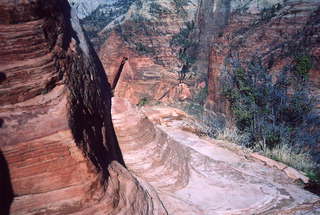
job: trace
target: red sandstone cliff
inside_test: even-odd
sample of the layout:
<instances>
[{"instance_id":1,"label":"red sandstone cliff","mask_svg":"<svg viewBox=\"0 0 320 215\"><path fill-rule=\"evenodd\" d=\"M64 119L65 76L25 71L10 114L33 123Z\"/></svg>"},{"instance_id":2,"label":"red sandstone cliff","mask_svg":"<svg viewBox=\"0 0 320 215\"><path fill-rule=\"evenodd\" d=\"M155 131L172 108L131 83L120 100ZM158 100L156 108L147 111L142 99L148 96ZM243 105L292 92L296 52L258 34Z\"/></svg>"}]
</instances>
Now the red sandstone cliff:
<instances>
[{"instance_id":1,"label":"red sandstone cliff","mask_svg":"<svg viewBox=\"0 0 320 215\"><path fill-rule=\"evenodd\" d=\"M320 20L320 1L308 0L302 1L276 1L270 6L268 10L258 5L251 4L251 8L241 11L237 10L231 11L228 15L228 23L215 34L213 34L209 44L208 69L208 94L206 108L213 111L223 113L228 113L228 106L222 96L221 76L235 69L235 65L239 65L246 67L253 57L258 57L271 74L277 76L285 67L294 65L296 55L301 54L307 54L311 56L313 67L309 73L311 85L313 86L315 95L318 95L320 66L319 62L320 54L319 26Z\"/></svg>"},{"instance_id":2,"label":"red sandstone cliff","mask_svg":"<svg viewBox=\"0 0 320 215\"><path fill-rule=\"evenodd\" d=\"M122 156L112 126L110 109L111 103L110 89L102 66L95 53L87 43L78 21L68 3L63 0L51 0L21 1L6 0L0 2L0 167L0 214L149 214L166 214L157 196L147 184L141 185L135 176L128 172L123 166Z\"/></svg>"},{"instance_id":3,"label":"red sandstone cliff","mask_svg":"<svg viewBox=\"0 0 320 215\"><path fill-rule=\"evenodd\" d=\"M141 99L146 98L150 100L156 100L173 102L175 100L184 99L190 96L189 89L183 84L179 84L177 72L176 74L167 70L173 68L169 66L165 67L156 63L152 57L140 54L131 49L125 44L120 36L115 33L112 33L106 42L102 47L100 52L100 56L107 73L110 78L110 83L114 82L115 76L121 72L120 77L115 86L116 86L114 90L116 96L127 98L134 104L138 104ZM120 69L119 71L123 58L128 58L121 71Z\"/></svg>"}]
</instances>

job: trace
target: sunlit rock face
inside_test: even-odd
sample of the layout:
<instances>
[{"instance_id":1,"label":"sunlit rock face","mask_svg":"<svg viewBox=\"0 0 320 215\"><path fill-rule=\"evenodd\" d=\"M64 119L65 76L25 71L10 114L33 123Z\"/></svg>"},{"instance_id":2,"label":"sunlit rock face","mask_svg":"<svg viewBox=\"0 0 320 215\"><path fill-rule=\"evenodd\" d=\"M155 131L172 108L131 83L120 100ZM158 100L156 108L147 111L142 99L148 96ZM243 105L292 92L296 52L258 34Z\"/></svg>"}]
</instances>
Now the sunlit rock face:
<instances>
[{"instance_id":1,"label":"sunlit rock face","mask_svg":"<svg viewBox=\"0 0 320 215\"><path fill-rule=\"evenodd\" d=\"M145 106L140 109L123 98L115 97L112 101L112 117L121 150L128 169L152 185L158 193L169 214L180 215L197 215L201 214L212 215L224 215L235 214L239 215L252 214L290 214L294 215L303 214L317 215L320 211L320 198L295 185L284 173L275 168L271 168L259 162L253 160L248 153L245 153L238 148L229 149L230 143L197 136L190 128L199 128L194 119L182 111L168 106Z\"/></svg>"},{"instance_id":2,"label":"sunlit rock face","mask_svg":"<svg viewBox=\"0 0 320 215\"><path fill-rule=\"evenodd\" d=\"M117 96L128 98L132 103L137 104L143 99L152 100L157 100L171 102L181 99L190 98L191 95L190 90L187 85L183 83L179 83L177 73L168 71L172 67L168 66L163 66L156 63L151 57L140 54L127 47L121 38L116 33L112 33L105 44L101 49L100 54L103 64L112 82L114 82L116 75L121 72L120 78L119 79L115 86L114 93ZM126 56L128 59L120 72L119 70L122 60ZM111 52L105 52L108 48Z\"/></svg>"},{"instance_id":3,"label":"sunlit rock face","mask_svg":"<svg viewBox=\"0 0 320 215\"><path fill-rule=\"evenodd\" d=\"M183 48L181 44L187 35L182 34L182 38L174 39L182 30L186 28L187 22L191 28L184 33L189 34L194 27L194 18L197 11L197 1L181 1L165 0L163 1L135 1L131 3L123 3L120 9L120 1L115 8L113 13L104 13L103 9L99 9L100 12L94 13L82 21L89 36L99 51L99 55L107 72L111 79L115 76L124 57L128 59L122 73L125 78L119 79L119 85L115 90L115 95L124 96L134 103L138 103L142 99L155 100L167 102L173 102L177 100L181 100L190 99L192 93L189 85L199 84L190 79L187 83L180 83L180 73L183 67L183 63L179 54ZM95 19L96 25L91 25ZM106 52L109 48L112 52ZM180 91L183 91L183 95L180 95ZM121 12L127 10L125 13Z\"/></svg>"},{"instance_id":4,"label":"sunlit rock face","mask_svg":"<svg viewBox=\"0 0 320 215\"><path fill-rule=\"evenodd\" d=\"M89 16L96 10L100 7L102 8L105 7L111 7L115 5L117 1L115 0L92 0L88 1L84 0L69 0L69 3L75 8L77 12L77 16L81 19L85 18Z\"/></svg>"},{"instance_id":5,"label":"sunlit rock face","mask_svg":"<svg viewBox=\"0 0 320 215\"><path fill-rule=\"evenodd\" d=\"M109 0L95 1L69 0L70 4L76 9L78 17L81 19L81 23L85 30L87 35L97 50L103 43L105 38L100 37L100 32L109 24L115 20L122 20L125 15L128 11L131 6L136 0Z\"/></svg>"},{"instance_id":6,"label":"sunlit rock face","mask_svg":"<svg viewBox=\"0 0 320 215\"><path fill-rule=\"evenodd\" d=\"M167 214L150 186L140 181L123 167L124 162L114 133L111 118L111 94L107 79L101 64L92 48L87 42L74 12L65 0L10 1L0 1L0 141L0 214L149 214Z\"/></svg>"}]
</instances>

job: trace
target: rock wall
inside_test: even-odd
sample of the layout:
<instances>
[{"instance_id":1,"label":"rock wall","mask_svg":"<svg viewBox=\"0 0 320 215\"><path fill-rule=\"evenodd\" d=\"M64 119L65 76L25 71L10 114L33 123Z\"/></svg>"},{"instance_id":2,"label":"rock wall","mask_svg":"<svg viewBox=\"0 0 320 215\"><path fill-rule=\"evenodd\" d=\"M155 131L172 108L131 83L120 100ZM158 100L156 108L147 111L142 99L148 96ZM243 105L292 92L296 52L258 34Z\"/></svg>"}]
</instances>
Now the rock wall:
<instances>
[{"instance_id":1,"label":"rock wall","mask_svg":"<svg viewBox=\"0 0 320 215\"><path fill-rule=\"evenodd\" d=\"M141 184L139 180L123 167L124 163L114 132L111 120L111 91L101 64L92 48L88 44L73 10L65 0L55 0L17 1L9 0L0 2L0 139L0 173L1 177L0 190L0 214L7 214L146 214L167 214L157 196L146 183Z\"/></svg>"},{"instance_id":2,"label":"rock wall","mask_svg":"<svg viewBox=\"0 0 320 215\"><path fill-rule=\"evenodd\" d=\"M294 67L299 57L304 56L310 57L312 64L306 89L308 95L319 97L319 10L320 2L315 0L206 0L180 1L170 0L152 1L132 1L128 10L116 9L125 12L118 16L112 16L101 13L93 15L96 19L109 20L105 27L102 21L101 31L91 40L98 41L99 54L106 72L112 81L118 75L113 95L129 99L134 104L154 103L152 104L168 103L184 109L189 113L197 116L207 123L216 128L221 128L228 124L234 125L236 119L232 115L229 103L223 95L223 90L226 78L241 67L247 70L248 65L254 60L260 60L266 72L272 75L272 83L276 83L280 75L287 74L287 80L293 79ZM292 85L287 87L288 93L293 91ZM128 58L122 68L122 60ZM309 125L309 130L318 127ZM124 4L119 8L125 8L128 4ZM319 113L319 108L315 109L315 113Z\"/></svg>"},{"instance_id":3,"label":"rock wall","mask_svg":"<svg viewBox=\"0 0 320 215\"><path fill-rule=\"evenodd\" d=\"M294 65L295 57L300 54L307 54L311 56L313 67L309 73L310 83L314 88L314 94L318 96L319 82L318 78L319 68L319 14L320 2L312 0L292 1L247 1L243 3L239 1L234 1L230 4L228 23L225 27L221 28L219 33L213 36L210 44L210 48L208 72L208 95L206 105L206 109L222 113L230 114L228 110L228 105L221 95L223 82L221 82L221 77L230 72L240 65L244 67L255 57L260 59L269 72L273 75L275 80L278 74L286 67Z\"/></svg>"}]
</instances>

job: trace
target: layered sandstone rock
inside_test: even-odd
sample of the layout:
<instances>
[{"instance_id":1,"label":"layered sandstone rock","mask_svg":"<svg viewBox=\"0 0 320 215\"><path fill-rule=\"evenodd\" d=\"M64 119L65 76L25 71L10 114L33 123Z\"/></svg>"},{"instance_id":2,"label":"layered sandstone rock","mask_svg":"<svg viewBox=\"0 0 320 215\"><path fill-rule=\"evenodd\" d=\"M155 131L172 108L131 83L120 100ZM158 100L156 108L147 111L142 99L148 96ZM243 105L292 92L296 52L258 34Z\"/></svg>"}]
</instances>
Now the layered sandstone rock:
<instances>
[{"instance_id":1,"label":"layered sandstone rock","mask_svg":"<svg viewBox=\"0 0 320 215\"><path fill-rule=\"evenodd\" d=\"M249 158L239 149L230 150L223 147L222 143L206 138L200 138L187 130L189 124L194 121L187 115L181 111L167 107L143 107L144 114L127 101L120 98L113 98L112 116L121 149L128 168L155 187L169 214L188 214L193 215L204 214L208 215L245 214L288 214L293 215L304 214L317 215L320 211L320 198L298 187L280 170L271 168Z\"/></svg>"},{"instance_id":2,"label":"layered sandstone rock","mask_svg":"<svg viewBox=\"0 0 320 215\"><path fill-rule=\"evenodd\" d=\"M113 129L110 112L110 91L104 71L95 53L87 43L78 21L67 2L63 0L10 1L0 1L0 143L0 214L133 214L167 214L153 189L141 179L136 178L123 167L122 156Z\"/></svg>"},{"instance_id":3,"label":"layered sandstone rock","mask_svg":"<svg viewBox=\"0 0 320 215\"><path fill-rule=\"evenodd\" d=\"M120 77L115 86L114 92L116 96L127 98L134 104L138 104L141 99L155 100L172 102L175 100L183 99L182 100L191 96L189 88L184 83L179 83L177 73L173 73L167 70L171 67L164 67L156 63L151 57L145 56L135 52L126 46L122 39L116 33L112 33L100 51L100 56L107 73L110 78L111 83L113 82L117 74L121 73ZM128 58L124 65L123 69L119 71L121 64L123 58ZM109 52L104 51L109 49Z\"/></svg>"}]
</instances>

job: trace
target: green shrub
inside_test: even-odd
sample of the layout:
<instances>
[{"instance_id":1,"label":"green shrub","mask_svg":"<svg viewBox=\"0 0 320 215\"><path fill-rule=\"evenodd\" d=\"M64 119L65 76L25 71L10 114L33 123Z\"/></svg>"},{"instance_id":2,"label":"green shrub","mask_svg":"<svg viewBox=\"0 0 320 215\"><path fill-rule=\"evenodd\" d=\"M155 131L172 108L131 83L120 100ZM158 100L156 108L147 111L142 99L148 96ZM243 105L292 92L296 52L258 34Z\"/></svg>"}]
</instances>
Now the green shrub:
<instances>
[{"instance_id":1,"label":"green shrub","mask_svg":"<svg viewBox=\"0 0 320 215\"><path fill-rule=\"evenodd\" d=\"M137 7L138 8L142 8L143 4L141 0L136 0L135 3Z\"/></svg>"},{"instance_id":2,"label":"green shrub","mask_svg":"<svg viewBox=\"0 0 320 215\"><path fill-rule=\"evenodd\" d=\"M115 22L115 26L114 28L118 35L122 37L124 41L126 41L130 46L141 54L147 55L152 55L156 54L156 50L152 47L148 46L148 44L142 43L139 36L142 34L146 35L144 36L149 36L155 33L152 28L153 27L148 26L149 22L151 21L139 14L134 14L131 18L131 22L126 22L120 25L120 24Z\"/></svg>"},{"instance_id":3,"label":"green shrub","mask_svg":"<svg viewBox=\"0 0 320 215\"><path fill-rule=\"evenodd\" d=\"M303 79L307 79L308 75L308 73L312 67L311 58L309 56L305 55L301 56L300 56L295 59L296 64L295 67L295 75L299 77L297 78Z\"/></svg>"},{"instance_id":4,"label":"green shrub","mask_svg":"<svg viewBox=\"0 0 320 215\"><path fill-rule=\"evenodd\" d=\"M308 152L298 152L294 150L293 146L286 144L279 144L271 149L265 144L261 143L255 148L258 152L259 151L265 155L266 156L274 160L281 162L297 169L304 172L311 180L318 181L319 179L319 167L320 167L312 158Z\"/></svg>"},{"instance_id":5,"label":"green shrub","mask_svg":"<svg viewBox=\"0 0 320 215\"><path fill-rule=\"evenodd\" d=\"M176 13L181 15L182 16L187 16L187 13L185 9L183 8L186 6L190 3L190 0L173 0L173 3L176 10Z\"/></svg>"},{"instance_id":6,"label":"green shrub","mask_svg":"<svg viewBox=\"0 0 320 215\"><path fill-rule=\"evenodd\" d=\"M205 101L206 101L206 98L208 94L208 88L207 83L205 87L200 89L200 91L196 94L194 98L194 102L195 102L203 106Z\"/></svg>"},{"instance_id":7,"label":"green shrub","mask_svg":"<svg viewBox=\"0 0 320 215\"><path fill-rule=\"evenodd\" d=\"M178 56L181 61L184 64L180 72L179 70L179 80L183 80L185 78L186 72L187 74L190 70L191 65L195 63L196 59L194 52L198 45L198 43L194 41L191 37L191 33L193 32L194 28L195 27L194 22L187 22L185 27L181 29L179 33L173 36L169 44L173 47L178 47L179 51Z\"/></svg>"},{"instance_id":8,"label":"green shrub","mask_svg":"<svg viewBox=\"0 0 320 215\"><path fill-rule=\"evenodd\" d=\"M276 14L282 7L283 6L279 3L272 5L272 7L268 8L264 8L260 14L261 17L260 18L261 21L270 21L271 18L275 16L276 16Z\"/></svg>"},{"instance_id":9,"label":"green shrub","mask_svg":"<svg viewBox=\"0 0 320 215\"><path fill-rule=\"evenodd\" d=\"M185 111L191 115L194 115L196 118L201 119L203 115L204 111L204 109L203 105L201 105L195 102L191 102L189 103L185 106L183 107L184 111Z\"/></svg>"},{"instance_id":10,"label":"green shrub","mask_svg":"<svg viewBox=\"0 0 320 215\"><path fill-rule=\"evenodd\" d=\"M139 53L146 54L154 54L155 52L154 48L153 48L146 46L143 44L139 42L134 45L136 45L136 49Z\"/></svg>"},{"instance_id":11,"label":"green shrub","mask_svg":"<svg viewBox=\"0 0 320 215\"><path fill-rule=\"evenodd\" d=\"M143 99L142 97L137 105L140 107L147 105L149 103L149 99L145 97L143 97Z\"/></svg>"},{"instance_id":12,"label":"green shrub","mask_svg":"<svg viewBox=\"0 0 320 215\"><path fill-rule=\"evenodd\" d=\"M190 37L189 39L189 36L194 29L195 25L194 26L194 22L188 22L184 25L187 25L183 28L182 28L178 34L174 35L170 43L171 46L180 46L186 48L187 48L193 45L194 43Z\"/></svg>"}]
</instances>

